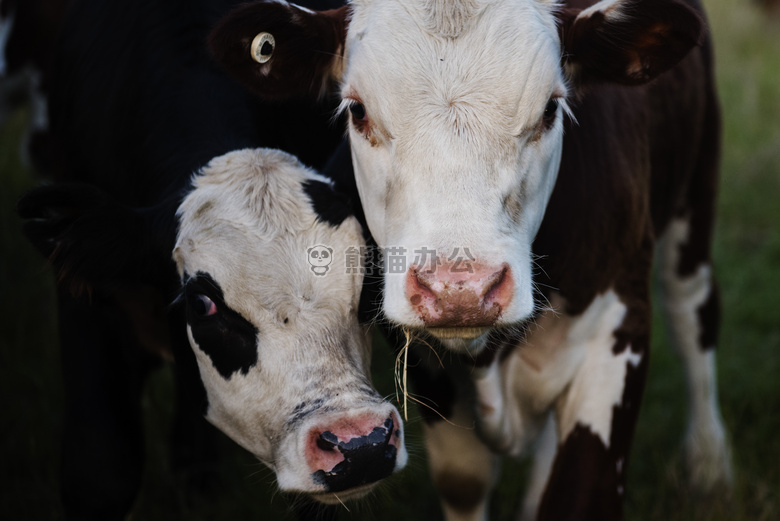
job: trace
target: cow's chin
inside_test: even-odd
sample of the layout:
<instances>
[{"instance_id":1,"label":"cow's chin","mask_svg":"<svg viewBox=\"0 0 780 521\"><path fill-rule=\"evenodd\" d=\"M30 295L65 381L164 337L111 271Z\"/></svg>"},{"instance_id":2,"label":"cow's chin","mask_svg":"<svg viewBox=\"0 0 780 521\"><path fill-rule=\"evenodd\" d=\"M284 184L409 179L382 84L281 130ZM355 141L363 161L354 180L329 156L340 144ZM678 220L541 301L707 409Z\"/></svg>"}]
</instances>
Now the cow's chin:
<instances>
[{"instance_id":1,"label":"cow's chin","mask_svg":"<svg viewBox=\"0 0 780 521\"><path fill-rule=\"evenodd\" d=\"M343 502L351 500L356 500L364 497L370 493L376 486L379 482L374 482L339 492L307 493L311 498L323 504L330 505L343 504Z\"/></svg>"},{"instance_id":2,"label":"cow's chin","mask_svg":"<svg viewBox=\"0 0 780 521\"><path fill-rule=\"evenodd\" d=\"M453 352L471 355L477 355L485 348L487 336L491 329L490 327L464 327L462 328L431 328L425 329L428 333L436 338L444 347Z\"/></svg>"}]
</instances>

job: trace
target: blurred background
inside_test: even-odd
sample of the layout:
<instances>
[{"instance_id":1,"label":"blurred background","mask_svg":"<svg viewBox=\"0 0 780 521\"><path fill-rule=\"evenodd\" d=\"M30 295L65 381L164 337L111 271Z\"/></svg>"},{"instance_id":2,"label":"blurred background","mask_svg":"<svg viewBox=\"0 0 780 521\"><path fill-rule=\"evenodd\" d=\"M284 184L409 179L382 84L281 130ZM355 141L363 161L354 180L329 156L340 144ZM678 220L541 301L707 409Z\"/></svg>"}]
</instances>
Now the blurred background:
<instances>
[{"instance_id":1,"label":"blurred background","mask_svg":"<svg viewBox=\"0 0 780 521\"><path fill-rule=\"evenodd\" d=\"M715 41L718 81L725 127L718 221L715 239L715 268L721 287L724 311L718 362L720 401L733 446L735 485L732 497L698 498L686 489L680 448L685 426L685 385L680 364L667 345L660 318L656 321L649 378L630 463L625 518L633 520L780 520L780 197L780 1L705 0ZM58 477L63 402L52 276L45 263L22 238L14 207L20 195L40 182L20 153L34 109L5 98L0 105L0 472L0 516L6 519L61 520ZM293 519L288 510L292 500L275 493L272 473L224 436L219 447L224 455L218 488L211 497L193 503L178 495L167 456L173 392L170 367L163 367L149 380L143 403L146 417L147 461L143 488L132 515L135 520L178 519ZM346 505L342 519L438 520L442 517L428 478L418 415L413 411L407 423L410 466L387 483L366 502ZM511 519L520 499L528 462L506 461L502 481L492 503L492 520ZM394 358L385 346L378 346L374 360L376 385L386 396L395 395L390 373Z\"/></svg>"}]
</instances>

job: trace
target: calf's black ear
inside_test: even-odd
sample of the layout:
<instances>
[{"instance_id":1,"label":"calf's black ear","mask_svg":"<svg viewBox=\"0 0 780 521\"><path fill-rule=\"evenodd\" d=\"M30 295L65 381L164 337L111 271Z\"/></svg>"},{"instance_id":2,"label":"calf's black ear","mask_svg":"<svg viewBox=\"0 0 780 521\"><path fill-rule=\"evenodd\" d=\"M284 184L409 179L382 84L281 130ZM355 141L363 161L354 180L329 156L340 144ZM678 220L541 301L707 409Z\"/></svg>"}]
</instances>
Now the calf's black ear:
<instances>
[{"instance_id":1,"label":"calf's black ear","mask_svg":"<svg viewBox=\"0 0 780 521\"><path fill-rule=\"evenodd\" d=\"M616 0L612 2L600 2L587 9L563 8L559 15L561 39L564 56L564 64L568 74L576 85L592 81L636 85L648 82L675 65L686 56L691 49L700 43L704 29L704 23L700 15L690 7L677 0Z\"/></svg>"},{"instance_id":2,"label":"calf's black ear","mask_svg":"<svg viewBox=\"0 0 780 521\"><path fill-rule=\"evenodd\" d=\"M84 184L57 184L37 188L26 194L18 203L17 210L23 221L23 232L28 239L51 263L59 283L65 285L76 295L98 288L113 290L148 284L159 286L173 267L169 249L165 254L164 241L159 240L160 230L153 229L149 213L118 204L96 187Z\"/></svg>"},{"instance_id":3,"label":"calf's black ear","mask_svg":"<svg viewBox=\"0 0 780 521\"><path fill-rule=\"evenodd\" d=\"M210 33L208 45L213 58L227 70L233 77L260 97L269 100L320 97L326 93L330 83L340 75L342 58L349 12L347 6L336 9L316 12L284 2L274 1L261 1L240 6L226 15Z\"/></svg>"}]
</instances>

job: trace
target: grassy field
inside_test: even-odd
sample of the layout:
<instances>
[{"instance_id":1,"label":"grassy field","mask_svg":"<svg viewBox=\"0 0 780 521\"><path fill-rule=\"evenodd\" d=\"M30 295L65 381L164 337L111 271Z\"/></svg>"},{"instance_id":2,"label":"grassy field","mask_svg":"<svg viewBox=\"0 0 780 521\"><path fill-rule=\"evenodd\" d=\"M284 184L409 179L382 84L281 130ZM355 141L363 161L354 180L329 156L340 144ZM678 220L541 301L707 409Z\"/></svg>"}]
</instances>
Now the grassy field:
<instances>
[{"instance_id":1,"label":"grassy field","mask_svg":"<svg viewBox=\"0 0 780 521\"><path fill-rule=\"evenodd\" d=\"M649 380L633 450L626 504L628 520L768 521L780 519L780 367L780 167L780 18L772 20L747 1L707 0L716 47L719 85L725 120L724 156L715 249L716 269L722 289L724 317L719 355L719 375L723 413L733 445L736 481L732 498L694 498L686 490L679 450L685 419L684 382L680 365L666 344L661 326L655 331ZM17 156L27 113L21 110L11 114L0 126L0 402L0 518L53 521L62 517L58 493L59 437L62 421L62 402L52 278L45 265L22 239L13 209L18 196L37 182ZM148 445L146 479L132 519L140 520L171 519L288 519L289 500L274 493L273 475L226 438L220 449L225 453L221 487L215 497L196 505L187 505L177 496L173 477L166 458L171 389L170 369L164 369L152 376L145 399ZM418 420L409 420L410 468L386 485L370 502L351 506L342 519L401 519L434 521L441 516L428 479ZM494 519L510 519L524 475L524 463L508 462L493 505ZM375 366L385 368L393 364L387 351L378 350ZM392 393L390 380L378 382L383 393Z\"/></svg>"}]
</instances>

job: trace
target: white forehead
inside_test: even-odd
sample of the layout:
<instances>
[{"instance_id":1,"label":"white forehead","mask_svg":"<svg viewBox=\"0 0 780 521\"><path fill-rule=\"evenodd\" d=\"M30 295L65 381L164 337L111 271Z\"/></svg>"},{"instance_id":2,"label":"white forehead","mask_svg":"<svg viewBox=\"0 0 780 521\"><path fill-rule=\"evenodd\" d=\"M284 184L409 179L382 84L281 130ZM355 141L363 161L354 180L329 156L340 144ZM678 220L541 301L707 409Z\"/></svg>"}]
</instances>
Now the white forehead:
<instances>
[{"instance_id":1,"label":"white forehead","mask_svg":"<svg viewBox=\"0 0 780 521\"><path fill-rule=\"evenodd\" d=\"M333 248L334 255L351 247L358 248L364 244L359 225L354 218L347 218L338 228L319 221L303 188L305 181L327 181L324 177L304 167L292 156L276 150L257 149L232 152L211 161L194 180L194 189L179 206L180 228L174 255L180 274L203 272L212 276L222 288L226 303L255 324L286 319L326 323L335 318L342 320L354 311L362 280L358 275L347 274L343 265L336 266L324 277L315 276L308 261L308 249L317 244Z\"/></svg>"},{"instance_id":2,"label":"white forehead","mask_svg":"<svg viewBox=\"0 0 780 521\"><path fill-rule=\"evenodd\" d=\"M343 94L348 96L354 93L361 97L374 117L390 128L384 129L394 137L420 128L420 117L452 122L460 118L467 132L474 125L473 132L503 130L512 133L538 119L551 94L566 95L560 63L560 45L554 14L556 4L532 0L473 0L456 4L438 0L359 0L354 2L347 43L347 67ZM414 120L403 118L404 113L413 115Z\"/></svg>"}]
</instances>

